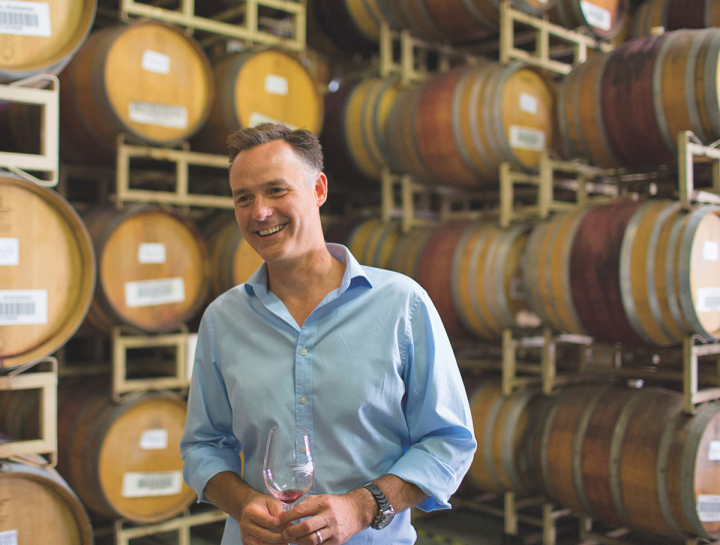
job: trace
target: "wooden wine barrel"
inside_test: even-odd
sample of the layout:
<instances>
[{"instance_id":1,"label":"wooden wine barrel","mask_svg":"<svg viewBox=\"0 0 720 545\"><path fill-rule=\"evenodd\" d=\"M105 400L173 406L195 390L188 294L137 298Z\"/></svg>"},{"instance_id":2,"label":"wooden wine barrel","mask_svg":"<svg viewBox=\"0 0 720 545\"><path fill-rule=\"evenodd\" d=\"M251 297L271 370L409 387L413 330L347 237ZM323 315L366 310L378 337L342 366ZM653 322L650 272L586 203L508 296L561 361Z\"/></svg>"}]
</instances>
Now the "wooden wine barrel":
<instances>
[{"instance_id":1,"label":"wooden wine barrel","mask_svg":"<svg viewBox=\"0 0 720 545\"><path fill-rule=\"evenodd\" d=\"M565 154L583 154L599 166L634 166L673 163L677 160L677 133L691 129L703 143L710 143L720 138L720 111L716 64L720 58L720 28L700 30L679 30L659 36L634 39L616 48L612 53L592 56L588 62L574 69L560 86L559 123Z\"/></svg>"},{"instance_id":2,"label":"wooden wine barrel","mask_svg":"<svg viewBox=\"0 0 720 545\"><path fill-rule=\"evenodd\" d=\"M454 304L452 291L454 281L451 264L457 247L468 226L468 222L450 222L435 230L423 247L418 263L416 280L427 292L437 309L447 332L450 337L459 339L468 338L468 333L461 320Z\"/></svg>"},{"instance_id":3,"label":"wooden wine barrel","mask_svg":"<svg viewBox=\"0 0 720 545\"><path fill-rule=\"evenodd\" d=\"M88 232L81 220L70 205L55 192L23 180L0 176L0 216L3 228L0 240L0 349L0 368L14 367L43 357L55 351L72 336L85 318L93 296L95 277L95 256Z\"/></svg>"},{"instance_id":4,"label":"wooden wine barrel","mask_svg":"<svg viewBox=\"0 0 720 545\"><path fill-rule=\"evenodd\" d=\"M247 281L254 272L265 262L244 238L234 218L223 216L220 221L209 229L205 234L210 256L210 273L213 296L218 296L231 288Z\"/></svg>"},{"instance_id":5,"label":"wooden wine barrel","mask_svg":"<svg viewBox=\"0 0 720 545\"><path fill-rule=\"evenodd\" d=\"M491 62L481 62L474 66L461 67L436 75L423 85L414 119L415 139L419 153L435 179L447 185L471 186L496 181L499 176L499 165L507 160L520 169L531 170L538 166L543 151L551 147L553 138L554 86L535 70L517 62L505 66Z\"/></svg>"},{"instance_id":6,"label":"wooden wine barrel","mask_svg":"<svg viewBox=\"0 0 720 545\"><path fill-rule=\"evenodd\" d=\"M682 394L656 388L631 389L606 384L568 387L556 397L542 425L535 429L541 440L530 442L536 447L531 456L533 471L542 476L541 483L545 494L559 503L595 519L617 526L629 527L677 539L696 537L715 540L720 534L720 524L716 516L716 500L720 492L720 464L712 446L720 437L720 407L711 403L703 407L696 416L684 414Z\"/></svg>"},{"instance_id":7,"label":"wooden wine barrel","mask_svg":"<svg viewBox=\"0 0 720 545\"><path fill-rule=\"evenodd\" d=\"M550 20L567 28L573 29L581 26L587 28L592 34L601 39L611 38L621 30L629 13L629 0L559 0L553 9L549 12Z\"/></svg>"},{"instance_id":8,"label":"wooden wine barrel","mask_svg":"<svg viewBox=\"0 0 720 545\"><path fill-rule=\"evenodd\" d=\"M377 219L370 219L357 227L349 239L348 246L360 264L380 268L387 268L393 253L402 235L398 221L385 224Z\"/></svg>"},{"instance_id":9,"label":"wooden wine barrel","mask_svg":"<svg viewBox=\"0 0 720 545\"><path fill-rule=\"evenodd\" d=\"M502 333L503 329L517 325L517 315L529 308L526 298L521 263L530 235L530 225L522 224L506 230L499 229L496 225L479 223L468 228L456 248L452 263L453 291L453 300L461 320L466 328L477 336L490 339L498 339Z\"/></svg>"},{"instance_id":10,"label":"wooden wine barrel","mask_svg":"<svg viewBox=\"0 0 720 545\"><path fill-rule=\"evenodd\" d=\"M382 15L377 4L377 0L314 0L319 20L324 31L333 41L339 47L347 51L361 53L368 53L377 48L377 44L379 40L380 26Z\"/></svg>"},{"instance_id":11,"label":"wooden wine barrel","mask_svg":"<svg viewBox=\"0 0 720 545\"><path fill-rule=\"evenodd\" d=\"M152 145L159 145L188 138L200 128L208 117L214 94L213 83L209 61L199 44L176 27L156 22L143 22L102 29L92 33L61 76L60 112L61 154L71 161L96 162L113 162L116 154L116 141L119 133L127 133Z\"/></svg>"},{"instance_id":12,"label":"wooden wine barrel","mask_svg":"<svg viewBox=\"0 0 720 545\"><path fill-rule=\"evenodd\" d=\"M208 288L208 261L205 243L193 225L179 215L159 207L139 205L118 213L112 206L102 206L91 210L84 218L94 244L98 261L98 278L96 294L88 315L89 324L101 332L110 332L115 325L127 324L143 331L152 332L165 330L192 317L205 301Z\"/></svg>"},{"instance_id":13,"label":"wooden wine barrel","mask_svg":"<svg viewBox=\"0 0 720 545\"><path fill-rule=\"evenodd\" d=\"M227 137L236 130L269 122L281 122L291 128L306 129L318 135L323 123L323 99L310 73L292 53L273 48L250 51L228 56L213 67L216 95L208 121L194 141L202 150L220 154L227 153Z\"/></svg>"},{"instance_id":14,"label":"wooden wine barrel","mask_svg":"<svg viewBox=\"0 0 720 545\"><path fill-rule=\"evenodd\" d=\"M633 29L633 36L638 37L651 35L651 29L658 27L663 27L665 31L670 31L682 29L695 29L708 28L720 26L720 3L716 0L710 0L703 2L686 2L682 0L649 0L639 6L634 16Z\"/></svg>"},{"instance_id":15,"label":"wooden wine barrel","mask_svg":"<svg viewBox=\"0 0 720 545\"><path fill-rule=\"evenodd\" d=\"M399 239L388 263L389 269L407 276L414 279L418 278L419 273L418 269L421 256L426 243L433 234L433 230L428 228L424 228L414 230Z\"/></svg>"},{"instance_id":16,"label":"wooden wine barrel","mask_svg":"<svg viewBox=\"0 0 720 545\"><path fill-rule=\"evenodd\" d=\"M537 418L539 404L546 402L538 390L532 389L505 398L502 394L500 379L483 380L479 387L470 393L470 403L475 433L479 446L468 472L468 477L472 484L481 491L496 492L511 491L526 494L537 494L540 490L533 475L528 456L528 440L531 430L540 423Z\"/></svg>"},{"instance_id":17,"label":"wooden wine barrel","mask_svg":"<svg viewBox=\"0 0 720 545\"><path fill-rule=\"evenodd\" d=\"M180 513L196 499L194 492L183 483L179 444L186 420L186 402L171 393L151 393L117 404L112 401L106 388L99 387L93 382L62 389L58 401L58 469L91 511L108 518L126 518L137 523L150 523L164 520Z\"/></svg>"},{"instance_id":18,"label":"wooden wine barrel","mask_svg":"<svg viewBox=\"0 0 720 545\"><path fill-rule=\"evenodd\" d=\"M0 536L7 538L7 543L30 544L51 543L59 545L90 545L94 543L92 527L86 511L77 496L54 469L40 469L29 465L4 461L0 473Z\"/></svg>"},{"instance_id":19,"label":"wooden wine barrel","mask_svg":"<svg viewBox=\"0 0 720 545\"><path fill-rule=\"evenodd\" d=\"M2 52L2 62L0 66L0 83L18 80L41 74L49 74L58 75L65 67L87 38L95 18L97 0L83 0L79 2L70 0L60 0L48 3L39 3L21 2L26 5L3 5L3 19L9 25L3 29L0 45Z\"/></svg>"}]
</instances>

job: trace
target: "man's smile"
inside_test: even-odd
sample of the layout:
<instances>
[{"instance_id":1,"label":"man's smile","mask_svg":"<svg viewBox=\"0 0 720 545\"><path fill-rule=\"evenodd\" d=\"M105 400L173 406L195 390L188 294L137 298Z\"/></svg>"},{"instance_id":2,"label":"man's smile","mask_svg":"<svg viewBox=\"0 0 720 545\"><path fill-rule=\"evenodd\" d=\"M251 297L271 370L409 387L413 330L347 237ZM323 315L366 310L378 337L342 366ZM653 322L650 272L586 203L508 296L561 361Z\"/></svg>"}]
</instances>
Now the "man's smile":
<instances>
[{"instance_id":1,"label":"man's smile","mask_svg":"<svg viewBox=\"0 0 720 545\"><path fill-rule=\"evenodd\" d=\"M276 225L267 229L259 230L258 229L257 233L262 236L267 236L275 233L280 231L285 228L287 224L284 224L280 225Z\"/></svg>"}]
</instances>

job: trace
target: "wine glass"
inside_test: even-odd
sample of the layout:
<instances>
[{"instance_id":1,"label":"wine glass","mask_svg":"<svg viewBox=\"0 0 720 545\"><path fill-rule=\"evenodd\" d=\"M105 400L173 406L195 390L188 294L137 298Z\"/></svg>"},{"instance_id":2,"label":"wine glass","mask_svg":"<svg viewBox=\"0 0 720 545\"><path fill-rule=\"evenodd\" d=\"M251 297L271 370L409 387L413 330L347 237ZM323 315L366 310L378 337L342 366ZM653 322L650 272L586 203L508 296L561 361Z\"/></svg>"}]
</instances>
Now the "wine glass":
<instances>
[{"instance_id":1,"label":"wine glass","mask_svg":"<svg viewBox=\"0 0 720 545\"><path fill-rule=\"evenodd\" d=\"M269 433L263 469L263 474L266 485L270 493L282 503L284 512L288 510L309 491L314 479L314 463L310 443L309 429L297 426L282 427L274 426Z\"/></svg>"}]
</instances>

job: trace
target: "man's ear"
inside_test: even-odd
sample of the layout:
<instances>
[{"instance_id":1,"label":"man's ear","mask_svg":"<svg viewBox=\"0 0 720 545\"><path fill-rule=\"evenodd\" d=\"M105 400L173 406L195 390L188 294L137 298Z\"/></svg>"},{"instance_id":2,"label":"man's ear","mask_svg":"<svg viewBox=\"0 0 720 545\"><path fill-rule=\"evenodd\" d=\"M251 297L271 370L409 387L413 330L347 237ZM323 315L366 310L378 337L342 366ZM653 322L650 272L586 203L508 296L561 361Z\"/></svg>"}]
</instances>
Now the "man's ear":
<instances>
[{"instance_id":1,"label":"man's ear","mask_svg":"<svg viewBox=\"0 0 720 545\"><path fill-rule=\"evenodd\" d=\"M326 176L323 172L319 172L316 178L314 188L316 203L318 207L322 206L327 199L328 185L328 181Z\"/></svg>"}]
</instances>

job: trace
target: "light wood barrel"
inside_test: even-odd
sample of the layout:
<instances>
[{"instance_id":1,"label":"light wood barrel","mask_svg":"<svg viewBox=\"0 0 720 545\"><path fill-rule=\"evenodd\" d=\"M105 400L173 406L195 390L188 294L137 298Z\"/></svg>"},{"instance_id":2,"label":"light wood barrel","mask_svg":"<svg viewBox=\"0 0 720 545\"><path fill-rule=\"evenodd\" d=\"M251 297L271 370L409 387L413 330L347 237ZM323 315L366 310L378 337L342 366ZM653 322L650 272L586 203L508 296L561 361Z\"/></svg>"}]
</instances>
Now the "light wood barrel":
<instances>
[{"instance_id":1,"label":"light wood barrel","mask_svg":"<svg viewBox=\"0 0 720 545\"><path fill-rule=\"evenodd\" d=\"M213 295L218 296L231 288L247 281L250 277L264 262L243 236L234 217L223 215L218 222L205 233L210 255L210 272Z\"/></svg>"},{"instance_id":2,"label":"light wood barrel","mask_svg":"<svg viewBox=\"0 0 720 545\"><path fill-rule=\"evenodd\" d=\"M119 404L112 401L106 388L98 387L97 382L61 389L58 404L58 469L91 511L108 518L124 518L141 523L158 522L179 514L196 499L195 493L183 481L179 445L186 419L186 402L171 393L147 394Z\"/></svg>"},{"instance_id":3,"label":"light wood barrel","mask_svg":"<svg viewBox=\"0 0 720 545\"><path fill-rule=\"evenodd\" d=\"M663 27L665 31L670 31L682 29L695 29L708 28L720 26L720 3L716 0L709 0L702 2L688 2L681 0L649 0L639 6L634 16L633 33L635 37L647 36L651 35L651 29L655 27Z\"/></svg>"},{"instance_id":4,"label":"light wood barrel","mask_svg":"<svg viewBox=\"0 0 720 545\"><path fill-rule=\"evenodd\" d=\"M398 222L383 223L378 219L370 219L356 227L348 240L348 247L360 264L380 268L387 268L393 253L402 235Z\"/></svg>"},{"instance_id":5,"label":"light wood barrel","mask_svg":"<svg viewBox=\"0 0 720 545\"><path fill-rule=\"evenodd\" d=\"M305 129L319 135L323 122L323 99L311 74L292 53L272 48L245 52L228 56L213 67L216 94L209 120L193 141L203 150L214 153L227 154L227 138L233 131L269 122L280 122L292 128Z\"/></svg>"},{"instance_id":6,"label":"light wood barrel","mask_svg":"<svg viewBox=\"0 0 720 545\"><path fill-rule=\"evenodd\" d=\"M142 205L130 208L121 213L108 206L102 206L92 210L84 218L93 240L98 260L98 278L96 294L88 315L89 324L101 332L110 332L115 325L127 324L146 332L161 331L191 319L205 301L208 287L208 261L205 243L194 226L180 215L159 207Z\"/></svg>"},{"instance_id":7,"label":"light wood barrel","mask_svg":"<svg viewBox=\"0 0 720 545\"><path fill-rule=\"evenodd\" d=\"M433 230L428 228L423 228L414 230L402 237L397 243L388 264L389 269L407 276L414 279L418 278L419 273L418 269L422 253L426 243L433 234Z\"/></svg>"},{"instance_id":8,"label":"light wood barrel","mask_svg":"<svg viewBox=\"0 0 720 545\"><path fill-rule=\"evenodd\" d=\"M539 424L537 417L539 404L545 402L537 389L531 389L506 398L502 395L500 380L492 379L484 381L474 392L470 392L470 404L475 434L479 447L468 472L469 481L477 488L483 491L494 492L511 491L526 494L535 494L539 492L528 458L528 440L532 429Z\"/></svg>"},{"instance_id":9,"label":"light wood barrel","mask_svg":"<svg viewBox=\"0 0 720 545\"><path fill-rule=\"evenodd\" d=\"M54 469L40 469L29 465L4 461L0 467L0 535L11 536L9 543L30 544L51 543L59 545L93 545L94 539L90 521L81 501Z\"/></svg>"},{"instance_id":10,"label":"light wood barrel","mask_svg":"<svg viewBox=\"0 0 720 545\"><path fill-rule=\"evenodd\" d=\"M27 6L15 5L3 5L3 18L13 30L4 30L0 37L0 51L2 51L2 62L0 66L0 83L18 80L41 74L59 74L69 62L87 38L95 18L97 0L91 0L59 0L43 4L20 1Z\"/></svg>"},{"instance_id":11,"label":"light wood barrel","mask_svg":"<svg viewBox=\"0 0 720 545\"><path fill-rule=\"evenodd\" d=\"M521 263L530 235L530 225L519 225L506 230L499 229L496 225L479 223L469 227L458 244L452 261L453 293L453 300L460 318L466 328L477 336L494 340L501 336L503 329L517 325L517 315L521 312L529 309L526 297Z\"/></svg>"},{"instance_id":12,"label":"light wood barrel","mask_svg":"<svg viewBox=\"0 0 720 545\"><path fill-rule=\"evenodd\" d=\"M540 475L545 494L573 510L616 526L632 527L644 531L679 539L694 537L716 540L720 533L720 522L716 521L716 504L720 491L720 461L716 460L711 445L719 439L720 409L717 405L705 405L696 416L684 414L681 394L657 388L632 389L611 385L567 387L555 400L543 424L535 430L542 437L531 457L534 469Z\"/></svg>"},{"instance_id":13,"label":"light wood barrel","mask_svg":"<svg viewBox=\"0 0 720 545\"><path fill-rule=\"evenodd\" d=\"M629 0L560 0L550 12L550 20L568 28L573 29L581 26L587 28L592 34L601 39L610 38L620 32L629 14Z\"/></svg>"},{"instance_id":14,"label":"light wood barrel","mask_svg":"<svg viewBox=\"0 0 720 545\"><path fill-rule=\"evenodd\" d=\"M208 59L198 43L176 27L156 22L144 22L108 28L93 32L62 74L60 101L61 153L67 160L89 162L113 162L116 154L116 141L119 133L127 133L152 145L159 145L188 138L200 128L208 117L214 94L212 75Z\"/></svg>"},{"instance_id":15,"label":"light wood barrel","mask_svg":"<svg viewBox=\"0 0 720 545\"><path fill-rule=\"evenodd\" d=\"M586 63L574 69L561 85L559 104L559 123L565 155L579 154L591 159L593 163L602 166L635 166L674 163L677 159L677 133L689 130L694 132L703 143L710 143L720 138L720 114L717 67L720 56L720 28L701 30L679 30L662 35L636 39L625 43L609 54L595 55Z\"/></svg>"},{"instance_id":16,"label":"light wood barrel","mask_svg":"<svg viewBox=\"0 0 720 545\"><path fill-rule=\"evenodd\" d=\"M55 192L23 180L0 176L0 216L3 228L0 236L0 368L17 366L43 357L55 351L72 336L85 318L93 295L95 279L95 256L88 232L81 220L69 204Z\"/></svg>"},{"instance_id":17,"label":"light wood barrel","mask_svg":"<svg viewBox=\"0 0 720 545\"><path fill-rule=\"evenodd\" d=\"M499 165L507 160L520 169L531 170L538 166L543 151L551 147L553 138L554 86L535 70L517 62L504 66L497 63L482 61L476 66L460 67L435 76L423 85L414 119L415 139L419 153L436 180L449 185L470 186L493 182L499 178Z\"/></svg>"}]
</instances>

